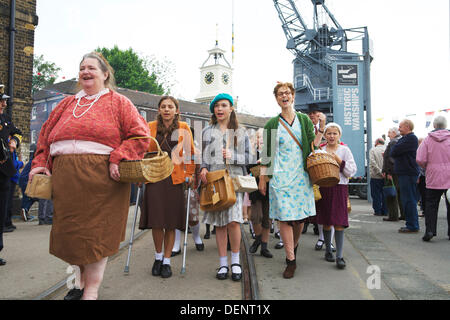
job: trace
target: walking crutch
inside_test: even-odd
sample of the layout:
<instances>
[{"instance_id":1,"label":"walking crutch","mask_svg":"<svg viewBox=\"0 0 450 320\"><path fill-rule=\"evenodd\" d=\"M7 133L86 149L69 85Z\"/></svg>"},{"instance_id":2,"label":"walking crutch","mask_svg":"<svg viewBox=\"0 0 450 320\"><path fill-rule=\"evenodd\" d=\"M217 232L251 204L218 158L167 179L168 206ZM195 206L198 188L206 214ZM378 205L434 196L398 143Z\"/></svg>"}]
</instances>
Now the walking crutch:
<instances>
[{"instance_id":1,"label":"walking crutch","mask_svg":"<svg viewBox=\"0 0 450 320\"><path fill-rule=\"evenodd\" d=\"M187 205L186 222L185 228L184 243L183 259L182 264L181 274L184 274L186 270L186 258L187 240L188 232L189 212L190 202L191 188L189 182L189 178L186 178L186 182L188 185Z\"/></svg>"},{"instance_id":2,"label":"walking crutch","mask_svg":"<svg viewBox=\"0 0 450 320\"><path fill-rule=\"evenodd\" d=\"M129 268L131 253L134 237L135 228L137 219L137 216L140 198L141 188L145 187L143 185L142 187L138 187L136 199L135 209L134 216L133 224L129 243L128 254L126 265L124 271L125 275L129 273Z\"/></svg>"}]
</instances>

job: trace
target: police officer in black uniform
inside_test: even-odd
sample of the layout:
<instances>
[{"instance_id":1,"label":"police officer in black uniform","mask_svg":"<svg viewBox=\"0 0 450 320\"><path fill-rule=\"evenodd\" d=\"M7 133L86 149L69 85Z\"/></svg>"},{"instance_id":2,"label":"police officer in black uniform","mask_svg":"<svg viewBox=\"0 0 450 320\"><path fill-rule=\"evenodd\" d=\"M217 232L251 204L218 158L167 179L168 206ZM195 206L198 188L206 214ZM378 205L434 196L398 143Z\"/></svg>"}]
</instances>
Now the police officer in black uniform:
<instances>
[{"instance_id":1,"label":"police officer in black uniform","mask_svg":"<svg viewBox=\"0 0 450 320\"><path fill-rule=\"evenodd\" d=\"M0 252L3 248L3 231L7 210L7 201L9 193L11 178L16 172L10 154L10 149L14 149L18 148L22 139L22 132L14 126L10 117L4 113L7 106L7 100L9 97L1 92L3 85L0 88L0 155ZM0 266L5 265L7 260L0 258Z\"/></svg>"}]
</instances>

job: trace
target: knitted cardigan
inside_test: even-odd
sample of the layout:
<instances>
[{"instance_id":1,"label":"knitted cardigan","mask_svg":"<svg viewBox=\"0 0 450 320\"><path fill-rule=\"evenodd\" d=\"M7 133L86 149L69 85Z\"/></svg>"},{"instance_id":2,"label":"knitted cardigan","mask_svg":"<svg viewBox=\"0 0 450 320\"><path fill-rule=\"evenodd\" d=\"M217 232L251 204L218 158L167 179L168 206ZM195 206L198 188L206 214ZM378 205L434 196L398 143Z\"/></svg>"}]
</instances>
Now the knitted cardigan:
<instances>
[{"instance_id":1,"label":"knitted cardigan","mask_svg":"<svg viewBox=\"0 0 450 320\"><path fill-rule=\"evenodd\" d=\"M275 155L277 150L272 153L272 145L277 148L278 146L277 132L279 124L280 114L268 121L264 127L264 141L261 164L270 168ZM296 112L296 114L300 122L302 135L301 143L303 151L302 155L304 163L304 168L306 171L306 160L312 151L311 148L311 142L313 142L315 138L314 130L314 126L312 122L308 116L302 113ZM272 132L274 135L272 138ZM273 144L271 142L272 140Z\"/></svg>"}]
</instances>

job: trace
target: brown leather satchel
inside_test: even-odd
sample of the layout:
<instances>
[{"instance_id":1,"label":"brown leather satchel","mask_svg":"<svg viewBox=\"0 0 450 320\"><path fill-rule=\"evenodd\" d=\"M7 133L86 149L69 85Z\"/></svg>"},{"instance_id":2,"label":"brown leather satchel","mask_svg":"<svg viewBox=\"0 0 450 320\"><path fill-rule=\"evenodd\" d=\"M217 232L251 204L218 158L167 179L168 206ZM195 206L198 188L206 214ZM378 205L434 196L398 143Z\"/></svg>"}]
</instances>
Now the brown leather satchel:
<instances>
[{"instance_id":1,"label":"brown leather satchel","mask_svg":"<svg viewBox=\"0 0 450 320\"><path fill-rule=\"evenodd\" d=\"M222 211L227 209L235 204L236 200L236 194L234 188L233 181L227 169L223 169L221 170L214 171L206 173L207 184L202 184L200 192L200 209L207 212L218 211Z\"/></svg>"}]
</instances>

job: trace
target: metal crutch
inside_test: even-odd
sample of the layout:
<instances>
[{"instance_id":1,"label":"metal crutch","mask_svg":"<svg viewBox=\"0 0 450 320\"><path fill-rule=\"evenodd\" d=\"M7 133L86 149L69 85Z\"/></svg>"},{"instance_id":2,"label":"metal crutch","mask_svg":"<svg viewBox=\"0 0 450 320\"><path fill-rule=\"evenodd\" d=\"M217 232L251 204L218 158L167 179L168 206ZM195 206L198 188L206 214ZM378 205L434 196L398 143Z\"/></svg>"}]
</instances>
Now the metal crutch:
<instances>
[{"instance_id":1,"label":"metal crutch","mask_svg":"<svg viewBox=\"0 0 450 320\"><path fill-rule=\"evenodd\" d=\"M186 254L187 244L188 230L189 214L190 200L191 192L191 188L189 182L189 178L186 178L186 182L188 185L187 205L186 221L185 230L184 241L184 245L183 260L182 265L181 274L184 274L186 270Z\"/></svg>"},{"instance_id":2,"label":"metal crutch","mask_svg":"<svg viewBox=\"0 0 450 320\"><path fill-rule=\"evenodd\" d=\"M134 237L135 228L137 219L137 216L140 198L141 188L144 188L142 187L138 187L136 199L135 209L134 216L133 224L129 243L128 254L126 265L124 271L125 275L129 273L129 268L131 253Z\"/></svg>"}]
</instances>

